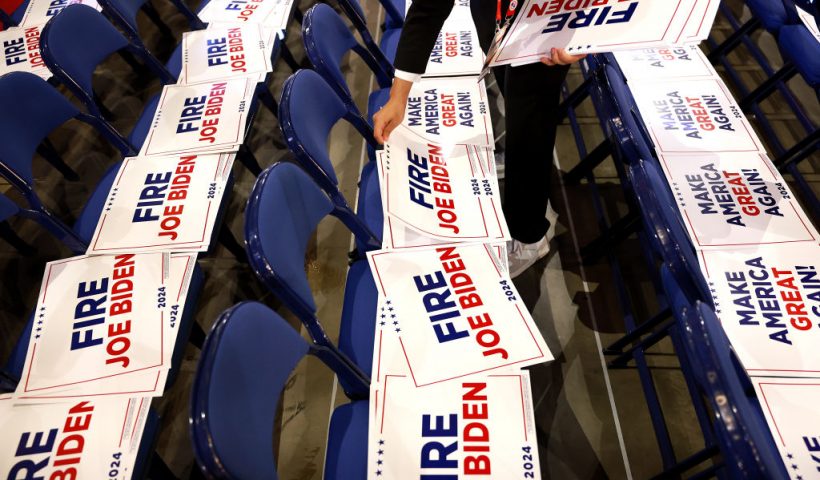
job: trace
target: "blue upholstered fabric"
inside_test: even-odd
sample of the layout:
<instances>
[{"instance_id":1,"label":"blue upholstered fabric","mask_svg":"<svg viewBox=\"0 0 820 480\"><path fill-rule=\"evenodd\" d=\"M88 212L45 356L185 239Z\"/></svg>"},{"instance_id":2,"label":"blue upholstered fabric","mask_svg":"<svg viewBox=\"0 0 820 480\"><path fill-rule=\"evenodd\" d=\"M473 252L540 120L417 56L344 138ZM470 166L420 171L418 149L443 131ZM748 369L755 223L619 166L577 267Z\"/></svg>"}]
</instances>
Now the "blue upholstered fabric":
<instances>
[{"instance_id":1,"label":"blue upholstered fabric","mask_svg":"<svg viewBox=\"0 0 820 480\"><path fill-rule=\"evenodd\" d=\"M339 349L347 355L362 370L370 376L372 365L378 292L367 261L361 259L350 266L346 280L338 343Z\"/></svg>"},{"instance_id":2,"label":"blue upholstered fabric","mask_svg":"<svg viewBox=\"0 0 820 480\"><path fill-rule=\"evenodd\" d=\"M781 28L778 37L778 41L781 51L786 58L795 64L798 71L808 84L816 89L820 88L820 44L811 33L803 24L798 25L788 25Z\"/></svg>"},{"instance_id":3,"label":"blue upholstered fabric","mask_svg":"<svg viewBox=\"0 0 820 480\"><path fill-rule=\"evenodd\" d=\"M324 480L340 480L363 479L367 478L368 419L369 407L367 400L359 400L338 407L331 416L326 454L324 473Z\"/></svg>"}]
</instances>

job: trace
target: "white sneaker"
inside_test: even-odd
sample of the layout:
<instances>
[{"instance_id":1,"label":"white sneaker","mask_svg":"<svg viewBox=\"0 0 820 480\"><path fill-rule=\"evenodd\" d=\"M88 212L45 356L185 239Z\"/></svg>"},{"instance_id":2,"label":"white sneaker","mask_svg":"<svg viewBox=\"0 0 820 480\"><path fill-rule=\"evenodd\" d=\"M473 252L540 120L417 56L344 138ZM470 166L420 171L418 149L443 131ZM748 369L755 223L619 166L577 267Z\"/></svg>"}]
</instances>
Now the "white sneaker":
<instances>
[{"instance_id":1,"label":"white sneaker","mask_svg":"<svg viewBox=\"0 0 820 480\"><path fill-rule=\"evenodd\" d=\"M508 266L511 279L515 278L525 271L535 263L549 253L550 249L550 243L546 236L537 242L532 244L526 244L514 239L507 244L508 252Z\"/></svg>"}]
</instances>

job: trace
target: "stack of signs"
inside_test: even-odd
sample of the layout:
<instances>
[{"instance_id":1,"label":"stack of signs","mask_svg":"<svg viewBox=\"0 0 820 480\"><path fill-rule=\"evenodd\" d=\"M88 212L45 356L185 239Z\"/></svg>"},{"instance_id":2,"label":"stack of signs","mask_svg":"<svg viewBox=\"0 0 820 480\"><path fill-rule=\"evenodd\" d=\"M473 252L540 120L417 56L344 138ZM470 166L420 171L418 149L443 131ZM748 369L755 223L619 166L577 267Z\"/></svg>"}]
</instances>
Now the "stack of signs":
<instances>
[{"instance_id":1,"label":"stack of signs","mask_svg":"<svg viewBox=\"0 0 820 480\"><path fill-rule=\"evenodd\" d=\"M487 95L484 83L477 81L476 77L458 77L456 78L445 78L427 79L414 83L409 94L405 117L403 124L420 137L438 143L467 144L494 148L494 139L491 120L487 103Z\"/></svg>"},{"instance_id":2,"label":"stack of signs","mask_svg":"<svg viewBox=\"0 0 820 480\"><path fill-rule=\"evenodd\" d=\"M23 17L20 23L20 26L43 25L59 13L65 8L71 5L78 4L86 5L100 11L101 9L96 0L31 0L27 6Z\"/></svg>"},{"instance_id":3,"label":"stack of signs","mask_svg":"<svg viewBox=\"0 0 820 480\"><path fill-rule=\"evenodd\" d=\"M140 154L145 156L150 155L221 153L237 151L244 140L246 118L256 86L256 80L243 77L183 85L167 85L163 89L155 115Z\"/></svg>"},{"instance_id":4,"label":"stack of signs","mask_svg":"<svg viewBox=\"0 0 820 480\"><path fill-rule=\"evenodd\" d=\"M510 238L501 208L500 198L491 148L457 144L441 144L423 139L405 126L400 126L391 133L390 140L378 157L378 168L384 214L384 245L388 248L431 245L449 242L478 242L482 243L503 242Z\"/></svg>"},{"instance_id":5,"label":"stack of signs","mask_svg":"<svg viewBox=\"0 0 820 480\"><path fill-rule=\"evenodd\" d=\"M719 0L676 0L660 1L636 0L525 0L519 7L511 26L494 39L488 61L491 66L510 64L515 65L537 62L542 57L549 57L552 48L562 48L572 54L606 52L624 49L661 47L701 41L707 37L718 9Z\"/></svg>"},{"instance_id":6,"label":"stack of signs","mask_svg":"<svg viewBox=\"0 0 820 480\"><path fill-rule=\"evenodd\" d=\"M81 256L48 263L33 319L30 341L20 382L14 395L16 403L39 403L72 400L88 396L109 397L158 396L162 393L174 350L188 288L196 259L196 255L152 253L109 256Z\"/></svg>"},{"instance_id":7,"label":"stack of signs","mask_svg":"<svg viewBox=\"0 0 820 480\"><path fill-rule=\"evenodd\" d=\"M273 71L271 57L272 50L277 40L272 29L265 28L258 24L235 25L217 25L211 24L208 29L183 33L183 50L182 68L177 84L197 83L224 79L248 77L256 82L264 81L267 74Z\"/></svg>"},{"instance_id":8,"label":"stack of signs","mask_svg":"<svg viewBox=\"0 0 820 480\"><path fill-rule=\"evenodd\" d=\"M5 460L0 468L0 477L9 479L28 478L34 479L57 478L76 479L89 478L123 480L133 478L135 461L148 414L150 402L147 398L122 398L116 399L78 398L66 403L46 405L14 405L8 400L0 400L0 457Z\"/></svg>"},{"instance_id":9,"label":"stack of signs","mask_svg":"<svg viewBox=\"0 0 820 480\"><path fill-rule=\"evenodd\" d=\"M212 0L198 14L200 19L209 24L215 22L245 25L250 24L259 24L271 29L283 38L284 33L293 5L293 0Z\"/></svg>"},{"instance_id":10,"label":"stack of signs","mask_svg":"<svg viewBox=\"0 0 820 480\"><path fill-rule=\"evenodd\" d=\"M434 45L423 76L428 77L470 75L477 75L481 73L485 58L472 17L469 0L457 0L451 13L445 22ZM412 2L408 0L405 5L408 11Z\"/></svg>"},{"instance_id":11,"label":"stack of signs","mask_svg":"<svg viewBox=\"0 0 820 480\"><path fill-rule=\"evenodd\" d=\"M552 360L552 355L510 279L487 244L453 244L432 248L414 248L369 252L368 259L379 294L373 359L370 409L373 421L369 427L369 478L409 471L420 478L426 474L489 475L493 471L538 473L538 460L533 433L533 416L528 375L519 368ZM418 439L408 440L408 432L421 432Z\"/></svg>"},{"instance_id":12,"label":"stack of signs","mask_svg":"<svg viewBox=\"0 0 820 480\"><path fill-rule=\"evenodd\" d=\"M208 249L233 161L234 154L219 154L201 155L192 154L188 155L125 158L113 184L87 253L92 254L109 254L171 251L178 252L204 251Z\"/></svg>"},{"instance_id":13,"label":"stack of signs","mask_svg":"<svg viewBox=\"0 0 820 480\"><path fill-rule=\"evenodd\" d=\"M52 76L40 54L40 37L43 25L34 25L23 27L16 27L0 32L0 44L2 44L2 62L0 62L0 76L17 71L32 73L44 79L48 79Z\"/></svg>"}]
</instances>

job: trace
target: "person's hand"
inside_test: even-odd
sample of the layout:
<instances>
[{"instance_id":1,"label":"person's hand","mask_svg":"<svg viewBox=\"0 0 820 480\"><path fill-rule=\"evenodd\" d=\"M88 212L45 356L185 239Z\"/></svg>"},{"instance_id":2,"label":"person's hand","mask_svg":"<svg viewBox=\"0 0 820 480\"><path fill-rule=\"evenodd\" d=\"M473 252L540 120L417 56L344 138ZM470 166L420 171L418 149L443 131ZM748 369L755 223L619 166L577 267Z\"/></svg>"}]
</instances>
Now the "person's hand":
<instances>
[{"instance_id":1,"label":"person's hand","mask_svg":"<svg viewBox=\"0 0 820 480\"><path fill-rule=\"evenodd\" d=\"M375 138L380 144L384 144L389 138L390 133L403 121L408 97L413 83L396 77L390 92L390 97L388 101L373 117L373 125Z\"/></svg>"},{"instance_id":2,"label":"person's hand","mask_svg":"<svg viewBox=\"0 0 820 480\"><path fill-rule=\"evenodd\" d=\"M576 55L569 54L563 49L551 48L551 57L541 57L540 61L548 66L563 65L570 65L577 62L586 57L586 54Z\"/></svg>"}]
</instances>

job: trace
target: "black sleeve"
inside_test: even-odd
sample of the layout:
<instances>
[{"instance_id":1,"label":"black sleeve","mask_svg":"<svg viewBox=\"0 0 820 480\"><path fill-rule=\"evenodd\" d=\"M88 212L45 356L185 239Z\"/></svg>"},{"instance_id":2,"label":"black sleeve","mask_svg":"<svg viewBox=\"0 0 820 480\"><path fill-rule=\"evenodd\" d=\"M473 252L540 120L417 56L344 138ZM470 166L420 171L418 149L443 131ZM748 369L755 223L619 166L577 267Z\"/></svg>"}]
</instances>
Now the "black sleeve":
<instances>
[{"instance_id":1,"label":"black sleeve","mask_svg":"<svg viewBox=\"0 0 820 480\"><path fill-rule=\"evenodd\" d=\"M454 6L454 0L413 0L406 16L397 49L394 65L396 69L418 74L424 73L432 50L438 35L445 21L450 14Z\"/></svg>"}]
</instances>

